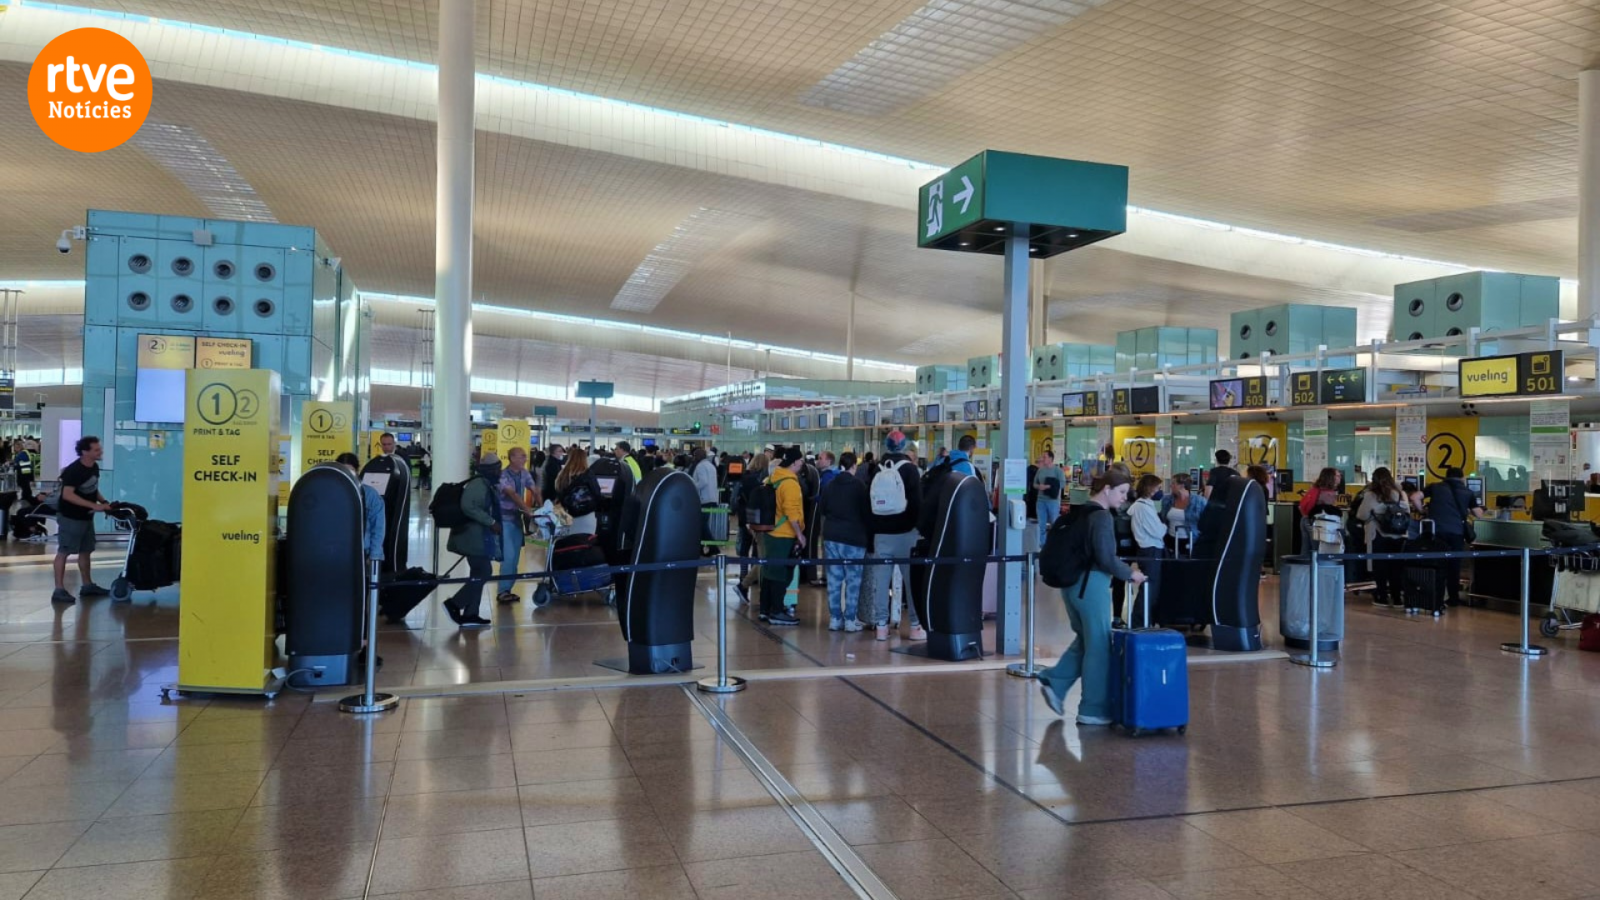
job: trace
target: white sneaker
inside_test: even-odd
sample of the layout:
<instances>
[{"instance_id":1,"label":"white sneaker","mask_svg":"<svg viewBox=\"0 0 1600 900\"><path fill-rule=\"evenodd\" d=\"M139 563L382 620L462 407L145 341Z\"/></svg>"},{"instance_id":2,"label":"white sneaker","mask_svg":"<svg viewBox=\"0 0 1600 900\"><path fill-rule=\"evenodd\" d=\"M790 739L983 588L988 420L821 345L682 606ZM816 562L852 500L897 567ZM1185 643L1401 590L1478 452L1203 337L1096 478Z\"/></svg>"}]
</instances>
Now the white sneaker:
<instances>
[{"instance_id":1,"label":"white sneaker","mask_svg":"<svg viewBox=\"0 0 1600 900\"><path fill-rule=\"evenodd\" d=\"M844 623L843 630L848 633L857 633L863 631L864 625L860 622L855 620L851 620Z\"/></svg>"},{"instance_id":2,"label":"white sneaker","mask_svg":"<svg viewBox=\"0 0 1600 900\"><path fill-rule=\"evenodd\" d=\"M830 618L829 627L829 631L836 632L841 631L844 626L842 620L839 618Z\"/></svg>"},{"instance_id":3,"label":"white sneaker","mask_svg":"<svg viewBox=\"0 0 1600 900\"><path fill-rule=\"evenodd\" d=\"M1108 726L1112 724L1112 720L1108 718L1090 716L1079 714L1076 718L1077 725L1092 726Z\"/></svg>"},{"instance_id":4,"label":"white sneaker","mask_svg":"<svg viewBox=\"0 0 1600 900\"><path fill-rule=\"evenodd\" d=\"M927 637L926 631L920 627L913 627L910 632L910 640L915 642L926 641Z\"/></svg>"}]
</instances>

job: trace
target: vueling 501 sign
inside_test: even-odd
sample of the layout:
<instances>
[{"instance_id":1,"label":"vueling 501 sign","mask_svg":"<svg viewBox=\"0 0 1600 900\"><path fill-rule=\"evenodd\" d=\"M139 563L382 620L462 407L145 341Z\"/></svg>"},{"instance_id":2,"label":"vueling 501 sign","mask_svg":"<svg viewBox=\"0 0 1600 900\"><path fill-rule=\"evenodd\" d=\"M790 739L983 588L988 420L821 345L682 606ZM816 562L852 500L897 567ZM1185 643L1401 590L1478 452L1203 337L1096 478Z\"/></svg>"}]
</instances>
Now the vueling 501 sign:
<instances>
[{"instance_id":1,"label":"vueling 501 sign","mask_svg":"<svg viewBox=\"0 0 1600 900\"><path fill-rule=\"evenodd\" d=\"M123 36L101 28L80 28L61 35L48 43L36 58L30 72L28 86L29 106L38 126L50 138L65 148L87 153L102 152L122 145L140 129L150 110L153 86L148 66L140 51Z\"/></svg>"},{"instance_id":2,"label":"vueling 501 sign","mask_svg":"<svg viewBox=\"0 0 1600 900\"><path fill-rule=\"evenodd\" d=\"M1464 359L1459 362L1460 396L1464 398L1552 394L1559 393L1563 387L1564 375L1562 351L1539 351L1505 356Z\"/></svg>"}]
</instances>

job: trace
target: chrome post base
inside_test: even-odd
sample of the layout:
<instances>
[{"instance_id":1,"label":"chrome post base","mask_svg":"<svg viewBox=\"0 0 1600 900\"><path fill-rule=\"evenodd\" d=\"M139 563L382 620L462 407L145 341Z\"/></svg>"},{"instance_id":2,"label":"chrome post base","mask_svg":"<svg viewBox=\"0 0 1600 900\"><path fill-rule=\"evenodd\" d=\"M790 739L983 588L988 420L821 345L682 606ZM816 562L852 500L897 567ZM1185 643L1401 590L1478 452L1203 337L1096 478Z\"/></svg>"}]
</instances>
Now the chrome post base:
<instances>
[{"instance_id":1,"label":"chrome post base","mask_svg":"<svg viewBox=\"0 0 1600 900\"><path fill-rule=\"evenodd\" d=\"M1548 648L1538 645L1529 644L1525 647L1519 642L1506 642L1501 645L1502 651L1533 657L1543 656L1548 654Z\"/></svg>"},{"instance_id":2,"label":"chrome post base","mask_svg":"<svg viewBox=\"0 0 1600 900\"><path fill-rule=\"evenodd\" d=\"M1289 661L1294 664L1310 668L1321 669L1329 669L1335 667L1336 661L1329 658L1314 658L1308 654L1296 654L1289 657Z\"/></svg>"},{"instance_id":3,"label":"chrome post base","mask_svg":"<svg viewBox=\"0 0 1600 900\"><path fill-rule=\"evenodd\" d=\"M740 692L746 689L747 685L746 679L740 677L728 675L724 684L718 677L711 677L703 679L697 682L698 691L714 694L730 694Z\"/></svg>"},{"instance_id":4,"label":"chrome post base","mask_svg":"<svg viewBox=\"0 0 1600 900\"><path fill-rule=\"evenodd\" d=\"M1007 674L1015 677L1027 679L1037 679L1042 670L1036 666L1032 666L1026 663L1015 663L1007 665L1006 670Z\"/></svg>"},{"instance_id":5,"label":"chrome post base","mask_svg":"<svg viewBox=\"0 0 1600 900\"><path fill-rule=\"evenodd\" d=\"M373 697L373 702L369 705L364 694L353 695L340 700L338 708L343 713L367 714L387 711L397 707L399 698L395 695L383 693L376 693Z\"/></svg>"}]
</instances>

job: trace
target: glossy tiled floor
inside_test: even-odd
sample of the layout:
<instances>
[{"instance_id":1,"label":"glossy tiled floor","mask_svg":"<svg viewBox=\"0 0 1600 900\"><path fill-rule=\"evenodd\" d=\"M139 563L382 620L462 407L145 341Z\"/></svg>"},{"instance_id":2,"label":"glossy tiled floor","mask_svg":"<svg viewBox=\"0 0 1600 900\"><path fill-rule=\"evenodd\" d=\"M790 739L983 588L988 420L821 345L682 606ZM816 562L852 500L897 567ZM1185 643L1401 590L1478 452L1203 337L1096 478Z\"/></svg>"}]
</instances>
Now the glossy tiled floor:
<instances>
[{"instance_id":1,"label":"glossy tiled floor","mask_svg":"<svg viewBox=\"0 0 1600 900\"><path fill-rule=\"evenodd\" d=\"M1278 661L1192 667L1190 733L1137 739L1052 717L1032 685L995 672L949 673L859 636L827 633L807 592L808 625L771 636L730 610L736 668L902 665L921 672L767 681L715 703L877 876L905 900L1004 898L1600 898L1592 861L1600 845L1600 656L1578 653L1563 636L1548 659L1525 661L1499 652L1516 625L1505 615L1470 609L1436 620L1405 619L1349 599L1349 635L1339 668L1319 674ZM20 564L0 576L0 900L407 897L411 900L528 900L532 898L825 898L854 896L807 836L680 688L658 687L407 700L396 714L357 721L305 696L162 703L156 687L175 678L174 597L50 608L47 570ZM622 652L616 625L603 603L559 601L531 623L526 603L494 609L501 628L461 635L429 605L380 637L388 684L599 674L591 660ZM1040 654L1049 657L1068 637L1055 598L1041 593ZM696 652L709 662L714 619L706 614Z\"/></svg>"}]
</instances>

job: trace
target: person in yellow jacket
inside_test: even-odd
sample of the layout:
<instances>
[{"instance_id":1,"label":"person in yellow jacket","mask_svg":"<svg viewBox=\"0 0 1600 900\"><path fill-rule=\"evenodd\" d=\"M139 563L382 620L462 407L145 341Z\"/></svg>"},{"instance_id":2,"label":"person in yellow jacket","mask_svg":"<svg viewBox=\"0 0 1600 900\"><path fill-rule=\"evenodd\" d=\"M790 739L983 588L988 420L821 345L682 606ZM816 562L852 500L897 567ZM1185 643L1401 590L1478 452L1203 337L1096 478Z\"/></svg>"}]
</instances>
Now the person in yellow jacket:
<instances>
[{"instance_id":1,"label":"person in yellow jacket","mask_svg":"<svg viewBox=\"0 0 1600 900\"><path fill-rule=\"evenodd\" d=\"M762 554L767 559L788 559L796 548L805 549L805 532L803 493L797 475L805 461L799 447L791 447L783 451L769 478L776 492L776 526L764 536ZM762 566L760 619L774 626L795 626L800 621L784 606L784 595L794 571L791 566Z\"/></svg>"}]
</instances>

